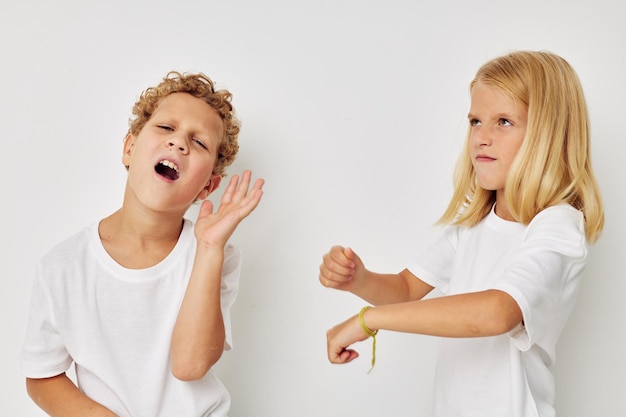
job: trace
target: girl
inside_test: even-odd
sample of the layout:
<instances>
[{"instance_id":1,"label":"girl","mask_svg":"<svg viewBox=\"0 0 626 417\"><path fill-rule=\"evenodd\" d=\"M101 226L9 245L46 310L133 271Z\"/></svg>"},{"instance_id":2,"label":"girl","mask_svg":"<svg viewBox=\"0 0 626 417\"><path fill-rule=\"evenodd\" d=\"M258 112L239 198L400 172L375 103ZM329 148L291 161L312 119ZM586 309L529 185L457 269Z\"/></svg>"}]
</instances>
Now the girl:
<instances>
[{"instance_id":1,"label":"girl","mask_svg":"<svg viewBox=\"0 0 626 417\"><path fill-rule=\"evenodd\" d=\"M573 307L586 259L588 242L593 243L602 231L604 217L600 193L591 168L588 113L579 79L569 64L559 56L547 52L519 51L491 60L481 67L470 85L471 103L467 141L456 167L454 194L439 223L446 225L439 239L398 274L380 274L367 270L358 255L349 248L333 247L323 258L319 279L323 286L352 292L377 307L364 307L360 313L327 331L328 356L331 363L347 363L359 356L349 345L375 335L379 329L442 336L435 381L433 416L542 416L554 416L554 382L551 368L555 360L556 343ZM442 291L444 296L422 300L434 287Z\"/></svg>"}]
</instances>

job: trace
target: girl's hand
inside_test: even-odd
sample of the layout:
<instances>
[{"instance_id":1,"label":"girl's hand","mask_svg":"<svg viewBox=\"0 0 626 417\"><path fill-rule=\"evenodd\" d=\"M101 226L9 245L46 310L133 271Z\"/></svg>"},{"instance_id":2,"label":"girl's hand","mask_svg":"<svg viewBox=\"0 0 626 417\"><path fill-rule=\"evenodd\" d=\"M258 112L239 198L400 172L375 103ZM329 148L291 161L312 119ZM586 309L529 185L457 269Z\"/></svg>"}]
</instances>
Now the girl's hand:
<instances>
[{"instance_id":1,"label":"girl's hand","mask_svg":"<svg viewBox=\"0 0 626 417\"><path fill-rule=\"evenodd\" d=\"M327 331L327 352L330 363L341 364L350 362L359 356L358 352L347 347L356 342L365 340L369 337L361 327L358 316L356 315Z\"/></svg>"},{"instance_id":2,"label":"girl's hand","mask_svg":"<svg viewBox=\"0 0 626 417\"><path fill-rule=\"evenodd\" d=\"M364 278L365 270L364 264L355 252L350 248L344 248L340 246L334 246L328 253L323 256L323 261L320 267L319 281L323 286L343 290L351 291Z\"/></svg>"},{"instance_id":3,"label":"girl's hand","mask_svg":"<svg viewBox=\"0 0 626 417\"><path fill-rule=\"evenodd\" d=\"M230 237L240 222L250 214L257 206L263 194L262 188L264 184L264 179L257 179L252 188L248 191L251 179L251 171L247 170L242 173L241 182L236 174L232 177L223 195L217 212L213 213L213 203L207 199L202 203L194 231L198 243L208 248L215 247L223 248Z\"/></svg>"}]
</instances>

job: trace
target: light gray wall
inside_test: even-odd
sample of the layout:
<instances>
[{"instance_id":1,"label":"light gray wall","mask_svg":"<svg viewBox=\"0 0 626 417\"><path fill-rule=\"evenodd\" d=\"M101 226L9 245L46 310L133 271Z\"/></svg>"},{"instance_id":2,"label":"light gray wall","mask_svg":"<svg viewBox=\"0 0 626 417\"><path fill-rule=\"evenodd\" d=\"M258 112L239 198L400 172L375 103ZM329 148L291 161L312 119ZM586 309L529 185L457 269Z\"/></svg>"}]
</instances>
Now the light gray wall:
<instances>
[{"instance_id":1,"label":"light gray wall","mask_svg":"<svg viewBox=\"0 0 626 417\"><path fill-rule=\"evenodd\" d=\"M168 70L203 71L234 93L234 103L243 122L240 156L230 173L249 168L267 180L265 197L256 212L242 224L233 239L243 248L245 259L240 295L234 311L235 349L225 355L217 370L234 397L231 417L388 416L425 416L429 413L436 339L382 331L378 338L378 362L374 373L367 375L371 343L357 345L363 357L350 365L332 366L326 361L325 329L357 312L364 303L349 294L323 289L316 280L321 256L332 244L352 245L372 270L398 272L433 233L431 226L444 209L451 192L451 172L464 135L468 105L467 85L480 63L513 49L547 49L564 56L577 69L585 89L592 118L594 164L606 203L606 232L592 251L579 302L561 339L557 369L557 406L561 417L616 416L623 412L626 337L624 329L626 286L624 196L626 133L624 95L626 91L625 14L619 0L487 1L456 2L378 1L126 1L5 1L0 28L1 76L0 125L3 146L2 273L0 300L2 369L0 415L42 416L27 397L17 366L35 263L55 243L120 207L126 172L119 161L131 106L144 88L157 83Z\"/></svg>"}]
</instances>

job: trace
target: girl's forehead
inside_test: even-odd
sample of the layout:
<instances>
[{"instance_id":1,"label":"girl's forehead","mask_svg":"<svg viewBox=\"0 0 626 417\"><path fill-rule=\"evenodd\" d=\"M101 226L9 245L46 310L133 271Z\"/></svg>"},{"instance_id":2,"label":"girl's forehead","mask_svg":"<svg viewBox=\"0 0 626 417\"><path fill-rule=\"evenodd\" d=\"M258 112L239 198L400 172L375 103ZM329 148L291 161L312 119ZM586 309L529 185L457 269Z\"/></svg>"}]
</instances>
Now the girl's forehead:
<instances>
[{"instance_id":1,"label":"girl's forehead","mask_svg":"<svg viewBox=\"0 0 626 417\"><path fill-rule=\"evenodd\" d=\"M509 92L491 84L483 83L476 83L471 90L471 107L495 108L496 107L507 108L511 110L522 111L527 111L526 106L518 100Z\"/></svg>"}]
</instances>

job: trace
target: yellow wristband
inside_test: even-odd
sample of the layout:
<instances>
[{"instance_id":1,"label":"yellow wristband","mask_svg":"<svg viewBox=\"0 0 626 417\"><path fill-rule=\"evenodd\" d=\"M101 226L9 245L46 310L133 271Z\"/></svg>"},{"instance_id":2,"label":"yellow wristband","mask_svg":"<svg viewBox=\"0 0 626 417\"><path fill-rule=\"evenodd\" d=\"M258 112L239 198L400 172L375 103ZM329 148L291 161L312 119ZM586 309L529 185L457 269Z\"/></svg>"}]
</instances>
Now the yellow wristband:
<instances>
[{"instance_id":1,"label":"yellow wristband","mask_svg":"<svg viewBox=\"0 0 626 417\"><path fill-rule=\"evenodd\" d=\"M371 307L369 306L365 306L360 310L359 315L359 321L362 328L365 333L370 337L372 337L373 341L372 354L371 367L368 374L373 370L375 364L376 344L376 337L378 330L373 331L367 327L364 321L363 316L365 311Z\"/></svg>"}]
</instances>

